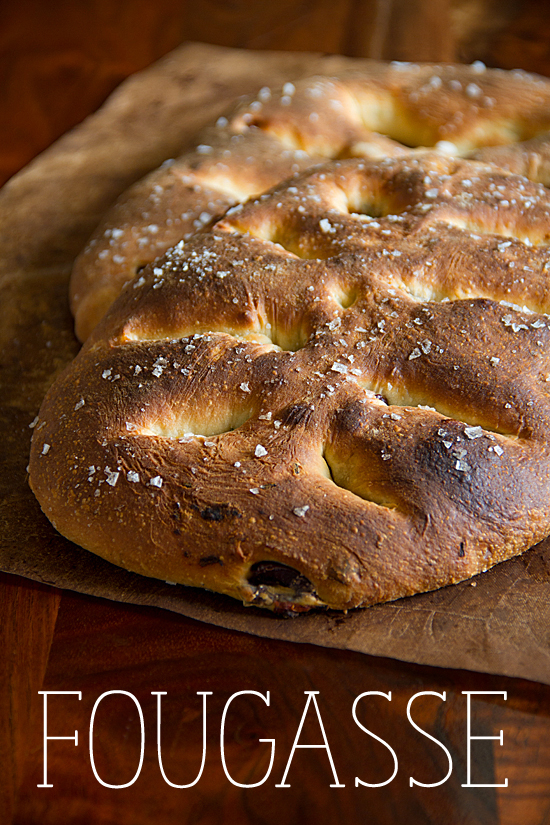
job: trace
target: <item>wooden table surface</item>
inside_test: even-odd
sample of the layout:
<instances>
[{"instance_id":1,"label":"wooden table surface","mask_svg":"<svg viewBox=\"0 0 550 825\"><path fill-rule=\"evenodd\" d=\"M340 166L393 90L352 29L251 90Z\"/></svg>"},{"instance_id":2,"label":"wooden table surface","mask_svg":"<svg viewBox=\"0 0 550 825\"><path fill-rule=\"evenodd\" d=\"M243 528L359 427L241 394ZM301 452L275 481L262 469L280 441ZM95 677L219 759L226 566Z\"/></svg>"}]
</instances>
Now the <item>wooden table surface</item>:
<instances>
[{"instance_id":1,"label":"wooden table surface","mask_svg":"<svg viewBox=\"0 0 550 825\"><path fill-rule=\"evenodd\" d=\"M363 823L544 825L550 823L550 687L520 680L418 666L346 652L268 640L204 625L167 612L102 601L0 573L0 822L20 825L194 823ZM501 14L499 30L490 43L481 24L469 41L456 10L469 4L414 2L417 38L413 37L401 2L281 2L278 17L268 4L157 2L21 2L0 8L0 66L5 127L0 156L0 171L4 180L58 135L95 109L117 82L187 39L258 48L317 49L364 56L438 59L497 54L492 65L507 65L525 40L525 68L550 72L550 59L542 44L550 19L533 0L517 16ZM204 772L192 788L171 787L161 773L157 751L157 696L152 692L166 692L161 704L162 762L165 775L174 786L194 783L203 755L203 696L206 691L206 743ZM47 741L49 787L44 788L44 700L39 691L71 691L48 697L48 735L79 738ZM464 787L467 782L467 691L483 692L471 697L471 735L492 738L471 740L471 783L486 787ZM225 715L223 767L219 740L227 701L241 690L270 695L270 704L254 693L235 697ZM259 783L269 767L271 745L259 739L275 740L274 765L266 781L253 789L238 786ZM369 788L354 782L385 783L395 770L389 746L395 751L399 769L391 783ZM92 764L89 741L92 714L98 698L108 691L124 691L104 697L94 713ZM443 744L452 758L452 774L435 787L411 786L410 781L438 783L448 774L449 762ZM303 715L299 745L329 745L325 747L297 748L283 780ZM392 695L362 697L354 721L353 702L368 690ZM104 786L130 784L139 766L143 732L143 764L136 782L122 789ZM409 699L422 692L414 701L410 714L423 733L406 718ZM315 691L319 717L311 700L306 714L307 692ZM430 30L443 33L439 39L424 37L428 17ZM486 52L472 54L475 33ZM445 26L452 10L455 29ZM495 4L477 3L482 12ZM504 51L495 52L498 37Z\"/></svg>"}]
</instances>

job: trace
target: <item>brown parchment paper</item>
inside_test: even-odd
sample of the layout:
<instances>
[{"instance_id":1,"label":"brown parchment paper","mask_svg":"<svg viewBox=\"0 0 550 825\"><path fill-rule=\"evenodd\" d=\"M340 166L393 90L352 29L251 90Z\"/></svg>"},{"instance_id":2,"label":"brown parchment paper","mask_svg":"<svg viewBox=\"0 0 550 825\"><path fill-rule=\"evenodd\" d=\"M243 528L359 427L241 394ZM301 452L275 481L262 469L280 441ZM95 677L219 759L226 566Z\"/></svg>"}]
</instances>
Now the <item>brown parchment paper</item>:
<instances>
[{"instance_id":1,"label":"brown parchment paper","mask_svg":"<svg viewBox=\"0 0 550 825\"><path fill-rule=\"evenodd\" d=\"M255 608L245 608L231 599L181 586L172 586L123 571L66 541L47 521L28 487L26 469L33 420L49 385L78 350L67 302L67 285L72 261L104 211L128 185L164 160L181 152L197 129L219 116L238 95L313 73L328 73L347 66L361 66L362 61L300 53L248 52L187 43L153 66L125 81L98 112L56 143L10 181L0 193L0 453L3 471L0 475L0 569L52 585L115 600L166 608L202 621L263 636L358 651L425 664L510 675L550 683L550 540L470 581L430 593L343 615L330 612L306 615L287 621Z\"/></svg>"}]
</instances>

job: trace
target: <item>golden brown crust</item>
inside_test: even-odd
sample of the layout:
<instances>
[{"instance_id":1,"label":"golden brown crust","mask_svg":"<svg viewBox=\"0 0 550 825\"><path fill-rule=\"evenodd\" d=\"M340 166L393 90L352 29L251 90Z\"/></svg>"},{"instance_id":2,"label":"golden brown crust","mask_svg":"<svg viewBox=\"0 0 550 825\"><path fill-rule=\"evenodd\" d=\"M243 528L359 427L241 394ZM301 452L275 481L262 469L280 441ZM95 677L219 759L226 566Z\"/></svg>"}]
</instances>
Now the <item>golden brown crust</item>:
<instances>
[{"instance_id":1,"label":"golden brown crust","mask_svg":"<svg viewBox=\"0 0 550 825\"><path fill-rule=\"evenodd\" d=\"M254 100L246 100L198 137L196 149L162 167L129 190L108 214L76 262L71 283L71 299L78 337L84 341L124 285L138 270L174 244L210 224L230 206L260 192L322 160L347 157L378 158L403 155L411 147L438 147L443 151L459 155L476 155L546 183L547 137L522 145L550 129L550 81L524 73L487 70L478 62L471 66L391 64L373 62L368 70L286 84L277 93L263 88ZM518 152L487 148L520 142Z\"/></svg>"},{"instance_id":2,"label":"golden brown crust","mask_svg":"<svg viewBox=\"0 0 550 825\"><path fill-rule=\"evenodd\" d=\"M230 212L209 229L170 250L129 284L45 400L34 434L30 466L31 484L47 516L64 535L117 564L143 574L203 587L275 609L306 609L321 603L339 609L368 605L460 581L528 548L550 532L550 323L549 256L550 194L541 185L483 164L427 153L373 162L346 159L319 167Z\"/></svg>"}]
</instances>

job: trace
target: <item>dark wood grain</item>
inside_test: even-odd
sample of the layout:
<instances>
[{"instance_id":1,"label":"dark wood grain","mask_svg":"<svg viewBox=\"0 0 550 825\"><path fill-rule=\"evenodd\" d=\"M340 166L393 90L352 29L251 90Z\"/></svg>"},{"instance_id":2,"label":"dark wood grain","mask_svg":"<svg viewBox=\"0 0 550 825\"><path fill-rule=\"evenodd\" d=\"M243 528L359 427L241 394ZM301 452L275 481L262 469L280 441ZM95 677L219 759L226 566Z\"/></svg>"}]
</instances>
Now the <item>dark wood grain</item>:
<instances>
[{"instance_id":1,"label":"dark wood grain","mask_svg":"<svg viewBox=\"0 0 550 825\"><path fill-rule=\"evenodd\" d=\"M61 591L26 580L0 573L0 810L0 822L3 811L8 823L15 808L17 790L21 779L21 772L25 757L32 709L36 702L37 692L41 687L46 667L61 595Z\"/></svg>"},{"instance_id":2,"label":"dark wood grain","mask_svg":"<svg viewBox=\"0 0 550 825\"><path fill-rule=\"evenodd\" d=\"M3 136L0 182L5 180L40 151L98 107L122 79L152 63L185 40L193 40L237 47L340 52L350 15L350 1L335 3L331 0L283 0L275 5L260 0L250 0L227 3L222 0L203 0L197 3L179 0L124 0L113 2L59 0L46 4L38 0L21 0L16 4L5 3L0 9L0 126Z\"/></svg>"},{"instance_id":3,"label":"dark wood grain","mask_svg":"<svg viewBox=\"0 0 550 825\"><path fill-rule=\"evenodd\" d=\"M545 75L549 75L550 59L550 10L546 0L528 0L520 4L515 4L515 13L509 18L496 35L486 43L486 59L503 68L511 69L521 67Z\"/></svg>"},{"instance_id":4,"label":"dark wood grain","mask_svg":"<svg viewBox=\"0 0 550 825\"><path fill-rule=\"evenodd\" d=\"M368 809L370 824L385 825L396 822L419 823L544 823L550 804L550 689L531 683L458 671L433 669L309 646L270 641L201 624L157 610L124 606L65 592L62 600L44 683L45 690L81 690L84 698L61 696L50 699L48 718L51 735L68 735L79 729L79 748L69 741L49 743L48 774L54 789L37 789L42 780L41 696L34 699L34 725L29 735L25 773L14 822L24 825L57 825L60 821L145 825L153 821L216 823L230 821L275 825L280 822L363 822ZM87 751L88 723L96 699L107 690L126 690L138 697L145 719L145 760L141 776L130 789L114 790L102 787L93 776ZM110 784L121 784L131 779L139 760L139 719L131 699L113 695L102 702L94 731L94 754L100 776ZM329 788L335 781L324 749L297 751L288 775L289 788L275 788L282 778L309 690L319 690L318 703L341 788ZM271 691L270 708L255 696L236 699L227 718L226 762L234 778L243 783L258 781L267 769L269 746L258 742L262 738L276 738L276 754L272 775L260 788L244 790L231 785L222 769L219 748L220 722L226 700L239 690ZM477 742L472 745L472 782L497 783L509 778L509 788L464 788L466 749L466 701L462 691L508 691L507 703L499 696L473 697L472 712L474 735L496 736L502 728L505 745ZM197 774L202 752L202 709L198 691L213 691L207 702L207 755L204 773L194 789L180 790L167 787L159 772L156 751L156 698L151 691L166 691L162 706L163 761L168 776L174 783L190 783ZM351 718L354 698L368 691L392 692L392 702L377 696L362 701L359 721L394 747L399 759L399 772L391 785L377 789L354 787L355 776L375 784L391 776L393 761L386 748L361 731ZM411 713L418 725L444 743L453 756L454 769L449 781L437 788L409 787L409 777L428 783L445 777L448 762L441 748L413 729L406 717L407 701L420 691L447 692L447 702L431 695L416 699ZM310 711L300 742L313 744L323 743L315 713Z\"/></svg>"},{"instance_id":5,"label":"dark wood grain","mask_svg":"<svg viewBox=\"0 0 550 825\"><path fill-rule=\"evenodd\" d=\"M450 5L448 0L381 0L371 3L355 0L347 22L349 35L345 44L346 54L381 59L408 61L451 61L455 59L454 34L451 25Z\"/></svg>"}]
</instances>

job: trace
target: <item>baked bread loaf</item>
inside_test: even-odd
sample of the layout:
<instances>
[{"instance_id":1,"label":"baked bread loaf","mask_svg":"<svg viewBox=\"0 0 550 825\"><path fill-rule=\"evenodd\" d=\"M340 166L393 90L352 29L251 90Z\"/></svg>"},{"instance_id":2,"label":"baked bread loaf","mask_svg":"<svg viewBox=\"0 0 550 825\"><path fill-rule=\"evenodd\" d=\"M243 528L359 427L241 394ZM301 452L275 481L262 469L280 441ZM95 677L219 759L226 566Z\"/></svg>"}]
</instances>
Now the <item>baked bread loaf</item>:
<instances>
[{"instance_id":1,"label":"baked bread loaf","mask_svg":"<svg viewBox=\"0 0 550 825\"><path fill-rule=\"evenodd\" d=\"M226 209L323 160L350 157L382 158L404 156L413 147L437 147L443 152L493 161L542 183L550 182L549 141L544 134L550 127L550 81L526 73L488 70L479 62L470 66L389 64L373 62L368 70L327 78L320 77L287 84L276 93L264 87L254 100L246 100L198 137L196 148L157 170L129 190L109 212L75 264L71 286L71 302L79 338L84 341L124 285L142 267L182 239L212 224ZM498 146L515 144L512 150Z\"/></svg>"},{"instance_id":2,"label":"baked bread loaf","mask_svg":"<svg viewBox=\"0 0 550 825\"><path fill-rule=\"evenodd\" d=\"M127 286L46 397L35 425L30 462L30 483L47 517L66 537L118 565L148 576L203 587L281 612L297 612L324 605L345 610L444 586L467 578L521 552L550 533L550 252L550 193L541 185L486 164L427 152L376 161L345 159L315 168L240 206L147 266Z\"/></svg>"}]
</instances>

